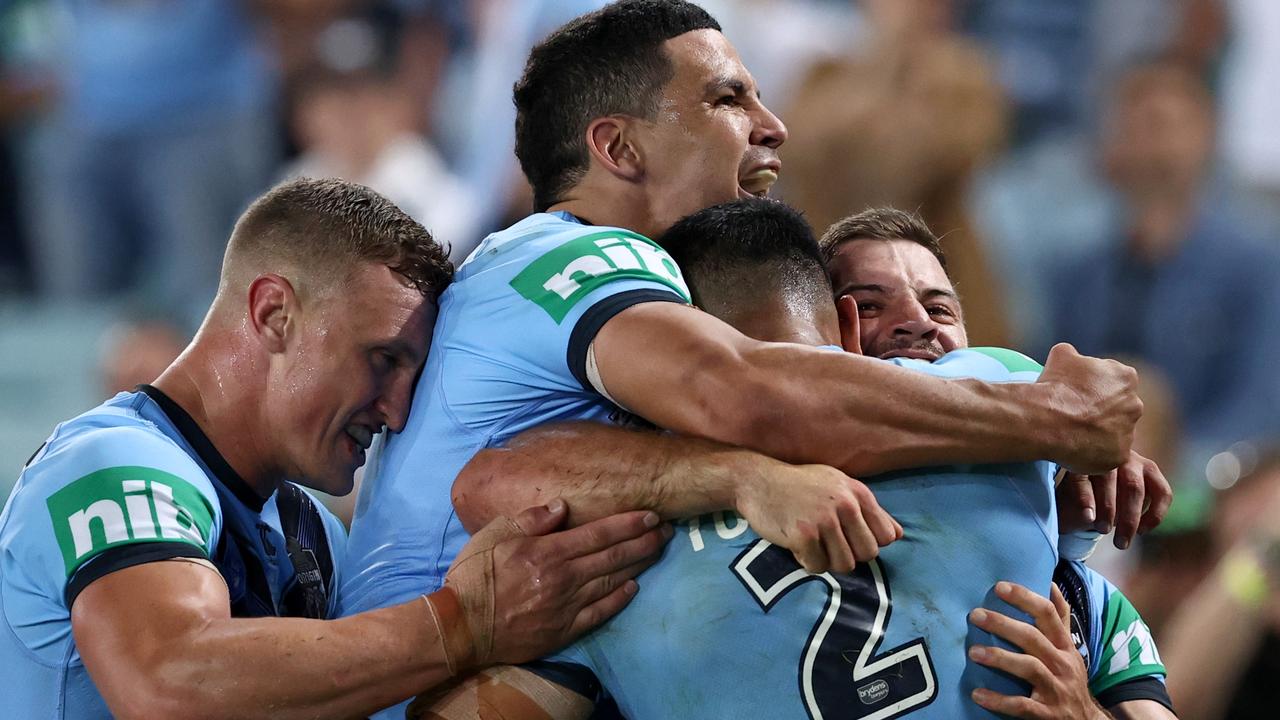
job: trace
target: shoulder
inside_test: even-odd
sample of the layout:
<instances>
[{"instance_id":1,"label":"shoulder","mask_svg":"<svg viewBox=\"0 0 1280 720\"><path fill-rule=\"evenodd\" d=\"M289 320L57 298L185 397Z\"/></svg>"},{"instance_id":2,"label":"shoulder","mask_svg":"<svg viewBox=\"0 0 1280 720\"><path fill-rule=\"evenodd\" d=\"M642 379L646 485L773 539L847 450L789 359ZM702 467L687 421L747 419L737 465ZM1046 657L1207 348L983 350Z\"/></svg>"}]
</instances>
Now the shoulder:
<instances>
[{"instance_id":1,"label":"shoulder","mask_svg":"<svg viewBox=\"0 0 1280 720\"><path fill-rule=\"evenodd\" d=\"M967 378L995 382L1033 382L1044 368L1038 362L1019 352L1003 348L988 347L953 350L932 363L906 359L893 359L895 364L929 374L949 378Z\"/></svg>"},{"instance_id":2,"label":"shoulder","mask_svg":"<svg viewBox=\"0 0 1280 720\"><path fill-rule=\"evenodd\" d=\"M132 412L108 405L104 405L61 425L22 471L20 486L23 490L57 492L78 488L114 484L117 477L166 482L175 481L195 488L203 495L213 495L212 484L200 465L170 437L148 420Z\"/></svg>"},{"instance_id":3,"label":"shoulder","mask_svg":"<svg viewBox=\"0 0 1280 720\"><path fill-rule=\"evenodd\" d=\"M79 589L116 565L125 555L133 565L152 556L207 556L220 529L221 511L213 485L200 466L158 428L139 416L105 406L61 425L21 474L0 528L0 541L10 553L20 557L30 573ZM91 565L94 572L81 571Z\"/></svg>"}]
</instances>

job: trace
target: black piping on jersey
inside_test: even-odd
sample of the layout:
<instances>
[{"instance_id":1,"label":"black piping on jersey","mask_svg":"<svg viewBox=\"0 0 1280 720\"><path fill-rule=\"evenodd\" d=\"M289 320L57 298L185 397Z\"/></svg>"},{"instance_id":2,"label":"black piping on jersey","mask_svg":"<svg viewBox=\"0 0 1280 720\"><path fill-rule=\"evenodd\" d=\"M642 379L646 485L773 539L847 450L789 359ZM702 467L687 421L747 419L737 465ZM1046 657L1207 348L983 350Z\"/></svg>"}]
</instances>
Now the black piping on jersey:
<instances>
[{"instance_id":1,"label":"black piping on jersey","mask_svg":"<svg viewBox=\"0 0 1280 720\"><path fill-rule=\"evenodd\" d=\"M1073 642L1088 667L1093 659L1089 657L1089 642L1092 618L1089 609L1089 595L1086 581L1074 570L1068 561L1062 560L1056 567L1053 576L1053 581L1062 593L1070 609L1070 623Z\"/></svg>"},{"instance_id":2,"label":"black piping on jersey","mask_svg":"<svg viewBox=\"0 0 1280 720\"><path fill-rule=\"evenodd\" d=\"M293 581L282 590L279 605L273 600L265 569L253 552L246 551L252 544L252 538L237 537L247 529L234 526L224 527L212 559L221 572L244 577L246 591L232 598L232 615L239 617L283 616L321 618L327 615L329 584L332 580L334 568L324 523L312 500L293 483L286 482L276 491L277 508L289 558L295 572ZM217 479L237 500L256 513L261 513L267 500L256 493L229 464L190 415L162 391L150 385L140 385L137 389L155 401Z\"/></svg>"},{"instance_id":3,"label":"black piping on jersey","mask_svg":"<svg viewBox=\"0 0 1280 720\"><path fill-rule=\"evenodd\" d=\"M66 604L69 609L82 590L96 580L116 571L146 563L178 558L210 559L202 549L181 542L140 542L110 548L96 556L79 568L68 581L64 594ZM191 416L162 391L150 385L141 385L135 388L155 402L196 452L199 457L236 498L257 512L261 511L266 501L255 493L222 456ZM254 594L266 593L266 597L270 598L269 588L264 587L265 576L260 566L255 574L249 571L248 578ZM255 578L260 578L263 582L254 582ZM263 608L270 615L271 608Z\"/></svg>"},{"instance_id":4,"label":"black piping on jersey","mask_svg":"<svg viewBox=\"0 0 1280 720\"><path fill-rule=\"evenodd\" d=\"M155 402L196 452L199 457L220 482L241 502L256 513L261 512L267 500L252 489L229 464L195 421L185 410L162 391L150 385L144 384L137 386L136 390L146 395Z\"/></svg>"},{"instance_id":5,"label":"black piping on jersey","mask_svg":"<svg viewBox=\"0 0 1280 720\"><path fill-rule=\"evenodd\" d=\"M625 291L599 301L585 312L577 322L570 336L567 352L567 362L571 372L585 390L592 393L598 392L588 378L586 367L587 353L598 332L608 321L621 312L635 305L650 302L669 302L686 304L685 300L673 291L647 288Z\"/></svg>"},{"instance_id":6,"label":"black piping on jersey","mask_svg":"<svg viewBox=\"0 0 1280 720\"><path fill-rule=\"evenodd\" d=\"M68 581L64 594L66 606L69 610L80 593L93 582L111 573L141 564L179 558L209 559L203 549L183 542L145 542L123 545L108 549L92 558L78 569Z\"/></svg>"},{"instance_id":7,"label":"black piping on jersey","mask_svg":"<svg viewBox=\"0 0 1280 720\"><path fill-rule=\"evenodd\" d=\"M1100 693L1095 699L1105 709L1109 710L1124 702L1143 700L1150 700L1158 703L1175 713L1166 685L1157 678L1150 676L1143 676L1119 684Z\"/></svg>"}]
</instances>

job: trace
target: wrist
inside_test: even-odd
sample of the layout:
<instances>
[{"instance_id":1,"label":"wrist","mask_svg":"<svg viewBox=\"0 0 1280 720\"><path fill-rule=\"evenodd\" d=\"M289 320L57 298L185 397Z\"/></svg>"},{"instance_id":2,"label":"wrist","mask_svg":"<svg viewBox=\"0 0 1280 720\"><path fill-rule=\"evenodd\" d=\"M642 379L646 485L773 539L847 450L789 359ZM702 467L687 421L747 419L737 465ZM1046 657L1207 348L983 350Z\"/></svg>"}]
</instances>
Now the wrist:
<instances>
[{"instance_id":1,"label":"wrist","mask_svg":"<svg viewBox=\"0 0 1280 720\"><path fill-rule=\"evenodd\" d=\"M769 482L787 464L760 454L743 450L730 450L728 462L723 463L725 496L717 499L723 503L716 509L733 509L741 516L750 504L759 494L760 488Z\"/></svg>"},{"instance_id":2,"label":"wrist","mask_svg":"<svg viewBox=\"0 0 1280 720\"><path fill-rule=\"evenodd\" d=\"M1025 436L1021 439L1032 452L1034 458L1059 460L1064 457L1066 449L1070 447L1077 419L1068 409L1071 405L1062 398L1063 388L1060 383L1051 380L1024 385L1007 385L1026 391L1021 397L1021 416L1018 423L1010 426Z\"/></svg>"},{"instance_id":3,"label":"wrist","mask_svg":"<svg viewBox=\"0 0 1280 720\"><path fill-rule=\"evenodd\" d=\"M457 677L470 672L480 665L476 639L462 603L454 589L446 585L433 593L421 596L428 609L430 620L434 624L450 677Z\"/></svg>"}]
</instances>

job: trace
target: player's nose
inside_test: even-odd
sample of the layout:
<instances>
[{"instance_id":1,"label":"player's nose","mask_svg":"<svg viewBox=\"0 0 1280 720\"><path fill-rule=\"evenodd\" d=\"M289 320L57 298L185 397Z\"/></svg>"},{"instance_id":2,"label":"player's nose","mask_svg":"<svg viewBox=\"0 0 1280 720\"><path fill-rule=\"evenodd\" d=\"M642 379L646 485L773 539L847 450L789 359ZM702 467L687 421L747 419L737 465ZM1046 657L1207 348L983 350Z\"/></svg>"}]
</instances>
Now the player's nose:
<instances>
[{"instance_id":1,"label":"player's nose","mask_svg":"<svg viewBox=\"0 0 1280 720\"><path fill-rule=\"evenodd\" d=\"M898 336L908 336L931 340L937 337L938 331L938 325L923 306L913 302L910 307L904 308L901 313L895 320L893 327L894 334Z\"/></svg>"},{"instance_id":2,"label":"player's nose","mask_svg":"<svg viewBox=\"0 0 1280 720\"><path fill-rule=\"evenodd\" d=\"M404 378L398 377L390 382L382 391L375 402L374 407L378 415L387 429L393 432L399 432L403 430L409 414L413 382L413 377L406 374Z\"/></svg>"},{"instance_id":3,"label":"player's nose","mask_svg":"<svg viewBox=\"0 0 1280 720\"><path fill-rule=\"evenodd\" d=\"M786 126L780 118L767 108L764 104L760 103L751 139L752 144L759 145L775 149L784 143L788 137L788 131Z\"/></svg>"}]
</instances>

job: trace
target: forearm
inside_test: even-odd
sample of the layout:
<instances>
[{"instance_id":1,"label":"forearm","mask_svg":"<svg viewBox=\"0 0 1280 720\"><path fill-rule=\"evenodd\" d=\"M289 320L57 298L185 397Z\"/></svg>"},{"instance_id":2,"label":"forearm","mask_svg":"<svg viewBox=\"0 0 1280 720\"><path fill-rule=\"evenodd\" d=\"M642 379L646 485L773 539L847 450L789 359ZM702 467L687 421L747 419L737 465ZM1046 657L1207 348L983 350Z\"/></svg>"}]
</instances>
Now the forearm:
<instances>
[{"instance_id":1,"label":"forearm","mask_svg":"<svg viewBox=\"0 0 1280 720\"><path fill-rule=\"evenodd\" d=\"M953 463L1016 462L1050 458L1055 442L1051 432L1061 426L1048 387L1036 384L990 384L968 380L943 380L856 355L815 351L790 345L758 344L742 356L743 370L725 375L728 384L720 388L711 376L691 389L704 407L731 405L723 422L708 424L699 434L721 441L752 448L786 461L830 464L858 477L899 469ZM746 420L734 424L732 416Z\"/></svg>"},{"instance_id":2,"label":"forearm","mask_svg":"<svg viewBox=\"0 0 1280 720\"><path fill-rule=\"evenodd\" d=\"M570 509L569 525L574 526L625 510L644 509L655 511L665 520L734 508L737 487L782 463L756 453L703 439L624 429L599 423L579 422L539 427L517 436L507 447L482 451L462 470L453 487L453 502L464 525L471 532L500 515L511 516L523 508L543 504L557 497L565 500Z\"/></svg>"},{"instance_id":3,"label":"forearm","mask_svg":"<svg viewBox=\"0 0 1280 720\"><path fill-rule=\"evenodd\" d=\"M397 606L333 621L284 618L227 620L211 624L198 640L191 658L181 660L167 677L208 697L208 702L192 701L195 707L215 707L226 717L245 718L258 717L269 718L362 717L450 679L450 672L442 639L422 598Z\"/></svg>"},{"instance_id":4,"label":"forearm","mask_svg":"<svg viewBox=\"0 0 1280 720\"><path fill-rule=\"evenodd\" d=\"M149 656L129 658L129 671L98 666L93 678L104 690L114 714L121 717L248 718L361 718L447 680L451 676L444 646L425 600L420 598L401 605L333 621L292 618L216 618L157 647ZM149 680L143 684L125 677L134 673Z\"/></svg>"},{"instance_id":5,"label":"forearm","mask_svg":"<svg viewBox=\"0 0 1280 720\"><path fill-rule=\"evenodd\" d=\"M1181 717L1191 720L1211 720L1222 716L1225 709L1223 698L1227 698L1257 650L1265 634L1264 611L1253 602L1242 601L1238 588L1240 568L1229 565L1237 561L1230 554L1215 572L1200 585L1175 614L1161 639L1162 657L1169 672L1168 683L1170 694Z\"/></svg>"}]
</instances>

